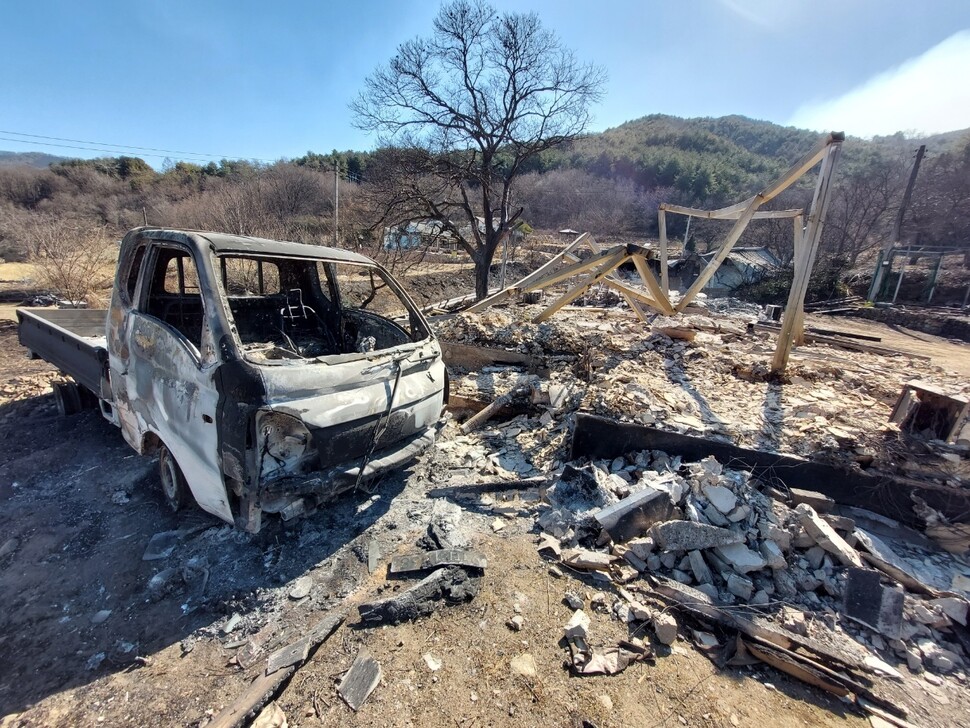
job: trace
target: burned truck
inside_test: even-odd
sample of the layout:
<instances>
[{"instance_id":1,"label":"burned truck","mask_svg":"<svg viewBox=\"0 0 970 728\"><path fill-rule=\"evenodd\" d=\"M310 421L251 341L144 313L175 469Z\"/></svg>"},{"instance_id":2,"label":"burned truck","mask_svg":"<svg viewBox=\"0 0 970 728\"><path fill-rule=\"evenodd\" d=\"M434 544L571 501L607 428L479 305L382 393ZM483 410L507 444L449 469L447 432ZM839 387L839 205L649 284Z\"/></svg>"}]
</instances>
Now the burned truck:
<instances>
[{"instance_id":1,"label":"burned truck","mask_svg":"<svg viewBox=\"0 0 970 728\"><path fill-rule=\"evenodd\" d=\"M141 455L157 455L162 492L176 511L193 499L204 510L251 533L260 530L263 513L278 513L287 520L384 472L402 466L432 444L448 389L440 346L418 308L389 273L371 259L345 250L224 234L143 227L132 230L122 240L111 303L108 311L18 309L19 339L30 355L48 360L71 379L54 385L60 411L68 415L90 404L121 429L124 439Z\"/></svg>"}]
</instances>

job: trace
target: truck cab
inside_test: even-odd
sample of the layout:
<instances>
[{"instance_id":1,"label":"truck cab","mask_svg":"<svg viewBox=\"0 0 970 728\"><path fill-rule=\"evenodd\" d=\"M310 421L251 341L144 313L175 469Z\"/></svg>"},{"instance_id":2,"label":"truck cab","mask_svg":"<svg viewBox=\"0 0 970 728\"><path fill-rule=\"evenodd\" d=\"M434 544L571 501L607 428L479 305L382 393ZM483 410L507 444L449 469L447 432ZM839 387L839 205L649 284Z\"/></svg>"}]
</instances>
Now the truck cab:
<instances>
[{"instance_id":1,"label":"truck cab","mask_svg":"<svg viewBox=\"0 0 970 728\"><path fill-rule=\"evenodd\" d=\"M259 531L263 512L294 517L382 472L402 465L433 443L445 396L446 376L440 346L419 310L389 273L369 258L345 250L214 233L139 227L122 240L114 290L105 327L106 366L98 395L103 415L119 427L126 441L141 454L158 454L162 484L168 502L177 510L191 497L203 509L246 530Z\"/></svg>"}]
</instances>

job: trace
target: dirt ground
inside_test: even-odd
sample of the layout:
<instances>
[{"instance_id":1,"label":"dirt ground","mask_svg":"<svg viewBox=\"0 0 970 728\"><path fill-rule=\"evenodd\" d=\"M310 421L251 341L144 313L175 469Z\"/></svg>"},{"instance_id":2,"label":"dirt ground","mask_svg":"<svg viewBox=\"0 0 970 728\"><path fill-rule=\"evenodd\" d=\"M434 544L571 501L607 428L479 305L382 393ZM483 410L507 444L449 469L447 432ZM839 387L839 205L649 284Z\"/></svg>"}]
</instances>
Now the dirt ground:
<instances>
[{"instance_id":1,"label":"dirt ground","mask_svg":"<svg viewBox=\"0 0 970 728\"><path fill-rule=\"evenodd\" d=\"M265 653L294 640L326 613L346 612L347 620L298 672L277 700L292 726L335 725L739 726L865 725L868 721L843 702L767 667L719 668L692 646L686 624L672 649L656 644L657 658L610 677L572 677L564 665L569 655L559 637L572 611L562 602L567 590L591 595L613 587L573 573L557 575L537 553L532 514L504 519L500 529L480 496L460 490L480 477L472 468L454 470L438 446L411 467L291 525L272 519L258 536L244 534L198 511L170 513L156 484L154 461L134 455L116 430L91 410L65 419L57 414L48 384L59 375L45 362L26 360L16 340L12 306L0 308L0 540L13 545L0 559L0 652L0 727L80 725L201 726L243 692L262 668ZM488 557L481 592L468 604L440 609L427 618L397 626L372 628L360 623L355 605L401 586L385 574L390 556L413 550L432 518L447 517L467 543ZM883 345L930 356L934 365L970 377L968 347L928 335L844 318L810 317L809 324L883 336ZM911 720L921 725L970 725L965 685L952 681L940 686L917 680L890 692L914 710ZM336 685L362 646L380 662L384 678L357 714L337 696ZM444 299L470 287L448 270L408 278L408 287L422 303ZM591 612L593 643L605 646L631 636L631 628L606 614ZM160 532L175 532L173 553L157 560L142 560L148 541ZM510 660L525 653L533 656L538 676L526 679L510 670ZM248 638L264 642L262 658L243 669L238 658ZM371 575L366 562L373 541L380 554L380 567ZM454 422L444 425L440 442L456 439ZM525 621L521 632L505 625L518 611ZM308 577L313 585L306 597L292 597Z\"/></svg>"}]
</instances>

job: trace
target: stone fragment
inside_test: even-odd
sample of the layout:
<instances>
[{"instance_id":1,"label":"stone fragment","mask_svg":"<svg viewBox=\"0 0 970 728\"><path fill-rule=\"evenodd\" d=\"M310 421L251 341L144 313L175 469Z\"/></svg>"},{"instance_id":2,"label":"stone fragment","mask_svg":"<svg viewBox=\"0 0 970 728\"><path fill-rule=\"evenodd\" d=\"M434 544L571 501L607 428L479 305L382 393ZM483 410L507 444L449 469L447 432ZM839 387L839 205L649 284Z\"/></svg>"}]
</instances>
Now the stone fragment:
<instances>
[{"instance_id":1,"label":"stone fragment","mask_svg":"<svg viewBox=\"0 0 970 728\"><path fill-rule=\"evenodd\" d=\"M607 570L615 557L607 553L582 549L567 549L562 552L562 562L574 568L589 570Z\"/></svg>"},{"instance_id":2,"label":"stone fragment","mask_svg":"<svg viewBox=\"0 0 970 728\"><path fill-rule=\"evenodd\" d=\"M773 541L779 547L782 552L786 552L790 550L791 546L791 535L789 531L773 524L768 524L762 531L763 538Z\"/></svg>"},{"instance_id":3,"label":"stone fragment","mask_svg":"<svg viewBox=\"0 0 970 728\"><path fill-rule=\"evenodd\" d=\"M709 584L700 584L695 587L695 589L709 597L712 601L716 602L718 598L718 590L713 584L707 583Z\"/></svg>"},{"instance_id":4,"label":"stone fragment","mask_svg":"<svg viewBox=\"0 0 970 728\"><path fill-rule=\"evenodd\" d=\"M574 610L582 609L584 605L584 601L581 596L571 591L567 591L563 600L565 604Z\"/></svg>"},{"instance_id":5,"label":"stone fragment","mask_svg":"<svg viewBox=\"0 0 970 728\"><path fill-rule=\"evenodd\" d=\"M312 589L313 583L312 577L308 575L305 575L294 581L288 595L292 600L300 600L306 598Z\"/></svg>"},{"instance_id":6,"label":"stone fragment","mask_svg":"<svg viewBox=\"0 0 970 728\"><path fill-rule=\"evenodd\" d=\"M727 587L730 592L744 601L748 601L751 597L753 592L754 586L752 581L744 577L737 574L730 574L727 579Z\"/></svg>"},{"instance_id":7,"label":"stone fragment","mask_svg":"<svg viewBox=\"0 0 970 728\"><path fill-rule=\"evenodd\" d=\"M522 677L533 679L537 678L538 673L536 664L533 656L529 653L523 653L513 658L510 662L510 668L513 673Z\"/></svg>"},{"instance_id":8,"label":"stone fragment","mask_svg":"<svg viewBox=\"0 0 970 728\"><path fill-rule=\"evenodd\" d=\"M751 513L751 509L747 504L743 504L736 507L732 512L727 515L727 519L732 523L739 523L748 517Z\"/></svg>"},{"instance_id":9,"label":"stone fragment","mask_svg":"<svg viewBox=\"0 0 970 728\"><path fill-rule=\"evenodd\" d=\"M968 608L968 604L967 600L957 597L945 597L931 600L930 599L929 604L939 608L952 620L964 626L967 626Z\"/></svg>"},{"instance_id":10,"label":"stone fragment","mask_svg":"<svg viewBox=\"0 0 970 728\"><path fill-rule=\"evenodd\" d=\"M765 560L758 554L748 548L742 543L734 543L717 547L714 551L733 569L740 574L744 574L764 568L766 564Z\"/></svg>"},{"instance_id":11,"label":"stone fragment","mask_svg":"<svg viewBox=\"0 0 970 728\"><path fill-rule=\"evenodd\" d=\"M807 634L807 627L805 619L805 613L792 607L784 606L782 613L782 625L788 630L796 634L803 635Z\"/></svg>"},{"instance_id":12,"label":"stone fragment","mask_svg":"<svg viewBox=\"0 0 970 728\"><path fill-rule=\"evenodd\" d=\"M819 513L830 513L835 505L834 499L817 492L795 488L790 488L790 492L792 503L796 506L806 504Z\"/></svg>"},{"instance_id":13,"label":"stone fragment","mask_svg":"<svg viewBox=\"0 0 970 728\"><path fill-rule=\"evenodd\" d=\"M921 656L918 649L914 648L906 648L905 655L907 665L911 672L915 673L919 673L923 671L923 664Z\"/></svg>"},{"instance_id":14,"label":"stone fragment","mask_svg":"<svg viewBox=\"0 0 970 728\"><path fill-rule=\"evenodd\" d=\"M714 580L712 574L704 559L702 553L697 550L693 550L688 553L691 570L698 584L710 583Z\"/></svg>"},{"instance_id":15,"label":"stone fragment","mask_svg":"<svg viewBox=\"0 0 970 728\"><path fill-rule=\"evenodd\" d=\"M847 573L843 609L846 616L890 638L900 638L903 610L904 593L901 588L883 586L878 572L865 569L850 568Z\"/></svg>"},{"instance_id":16,"label":"stone fragment","mask_svg":"<svg viewBox=\"0 0 970 728\"><path fill-rule=\"evenodd\" d=\"M788 565L785 559L781 549L776 542L769 540L765 540L760 543L760 551L768 566L774 570L786 569Z\"/></svg>"},{"instance_id":17,"label":"stone fragment","mask_svg":"<svg viewBox=\"0 0 970 728\"><path fill-rule=\"evenodd\" d=\"M585 640L587 636L591 621L582 609L577 609L567 623L565 629L565 636L568 638L579 638Z\"/></svg>"},{"instance_id":18,"label":"stone fragment","mask_svg":"<svg viewBox=\"0 0 970 728\"><path fill-rule=\"evenodd\" d=\"M703 508L703 514L707 521L716 526L722 527L726 527L730 525L730 521L719 511L712 505L709 504Z\"/></svg>"},{"instance_id":19,"label":"stone fragment","mask_svg":"<svg viewBox=\"0 0 970 728\"><path fill-rule=\"evenodd\" d=\"M662 568L663 564L661 559L659 555L655 554L651 554L646 561L647 565L648 571L653 572L657 572Z\"/></svg>"},{"instance_id":20,"label":"stone fragment","mask_svg":"<svg viewBox=\"0 0 970 728\"><path fill-rule=\"evenodd\" d=\"M848 545L842 537L838 535L832 527L818 516L811 506L803 503L794 509L804 530L811 535L818 545L835 556L843 565L852 567L861 568L863 564L862 560L857 551Z\"/></svg>"},{"instance_id":21,"label":"stone fragment","mask_svg":"<svg viewBox=\"0 0 970 728\"><path fill-rule=\"evenodd\" d=\"M744 540L744 535L719 527L687 521L669 521L654 526L651 530L651 534L654 540L661 548L671 551L686 551L711 548L740 543Z\"/></svg>"},{"instance_id":22,"label":"stone fragment","mask_svg":"<svg viewBox=\"0 0 970 728\"><path fill-rule=\"evenodd\" d=\"M728 488L721 485L707 485L702 488L702 492L711 504L721 513L726 515L732 512L735 508L737 504L737 496Z\"/></svg>"},{"instance_id":23,"label":"stone fragment","mask_svg":"<svg viewBox=\"0 0 970 728\"><path fill-rule=\"evenodd\" d=\"M668 569L673 569L676 565L678 559L676 553L672 551L666 551L660 555L660 560L663 566Z\"/></svg>"},{"instance_id":24,"label":"stone fragment","mask_svg":"<svg viewBox=\"0 0 970 728\"><path fill-rule=\"evenodd\" d=\"M655 548L655 541L650 537L633 538L624 544L633 553L642 560L647 560L653 552Z\"/></svg>"},{"instance_id":25,"label":"stone fragment","mask_svg":"<svg viewBox=\"0 0 970 728\"><path fill-rule=\"evenodd\" d=\"M755 592L754 594L748 602L752 606L767 606L770 602L770 598L768 592L762 589Z\"/></svg>"},{"instance_id":26,"label":"stone fragment","mask_svg":"<svg viewBox=\"0 0 970 728\"><path fill-rule=\"evenodd\" d=\"M442 668L443 664L442 660L429 652L423 654L422 657L427 666L432 672L436 672Z\"/></svg>"},{"instance_id":27,"label":"stone fragment","mask_svg":"<svg viewBox=\"0 0 970 728\"><path fill-rule=\"evenodd\" d=\"M671 645L676 641L678 630L678 625L676 619L668 612L659 612L654 615L652 622L655 633L659 641L666 645Z\"/></svg>"},{"instance_id":28,"label":"stone fragment","mask_svg":"<svg viewBox=\"0 0 970 728\"><path fill-rule=\"evenodd\" d=\"M805 551L805 557L813 570L821 568L826 551L819 546L815 545Z\"/></svg>"},{"instance_id":29,"label":"stone fragment","mask_svg":"<svg viewBox=\"0 0 970 728\"><path fill-rule=\"evenodd\" d=\"M507 621L506 626L511 630L516 632L521 631L524 625L524 616L517 614Z\"/></svg>"}]
</instances>

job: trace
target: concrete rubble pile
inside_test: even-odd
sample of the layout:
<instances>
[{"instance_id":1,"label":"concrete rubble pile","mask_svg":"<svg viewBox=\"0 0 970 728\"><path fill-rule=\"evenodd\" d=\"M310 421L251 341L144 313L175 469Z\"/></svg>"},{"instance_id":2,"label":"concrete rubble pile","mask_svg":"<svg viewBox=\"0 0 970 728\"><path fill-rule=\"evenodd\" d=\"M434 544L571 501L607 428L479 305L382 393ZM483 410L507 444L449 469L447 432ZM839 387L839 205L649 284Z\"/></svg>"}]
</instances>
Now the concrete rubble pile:
<instances>
[{"instance_id":1,"label":"concrete rubble pile","mask_svg":"<svg viewBox=\"0 0 970 728\"><path fill-rule=\"evenodd\" d=\"M619 588L610 608L615 617L627 622L649 622L661 643L669 644L677 638L678 624L669 613L651 606L650 577L661 577L692 588L720 607L750 607L791 633L834 644L851 637L862 650L907 663L912 671L963 675L968 661L955 631L967 627L967 593L920 584L915 568L894 552L886 542L845 516L818 512L807 502L790 505L761 491L745 472L726 468L712 457L685 465L661 451L643 451L628 457L582 465L568 464L547 493L548 503L540 507L536 522L542 533L539 550L568 569L593 575ZM912 585L922 593L908 593L868 563L892 561L897 569L911 574ZM970 569L965 561L950 559L953 586L967 588ZM921 575L933 571L933 560L927 555ZM819 494L800 493L802 499L822 498ZM937 572L948 559L937 556Z\"/></svg>"},{"instance_id":2,"label":"concrete rubble pile","mask_svg":"<svg viewBox=\"0 0 970 728\"><path fill-rule=\"evenodd\" d=\"M932 382L955 394L970 392L969 383L921 359L894 357L822 347L804 347L793 352L784 387L769 381L767 365L774 347L774 332L748 331L748 324L756 318L749 307L718 303L726 308L722 314L657 317L649 328L620 309L562 310L556 318L537 325L527 319L542 308L522 305L513 315L496 308L480 314L461 314L435 322L437 332L444 341L500 348L532 356L542 368L542 387L566 392L550 414L579 410L683 433L730 439L740 446L842 462L847 465L954 483L966 482L967 472L952 461L953 452L923 452L919 468L898 455L901 440L898 427L888 421L892 405L905 383L913 377ZM526 367L496 366L452 375L452 393L464 399L489 402L522 386L531 375Z\"/></svg>"}]
</instances>

